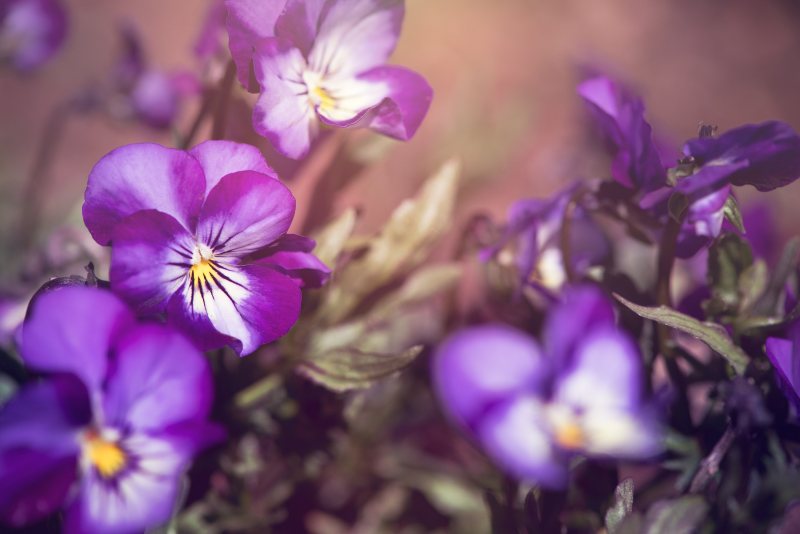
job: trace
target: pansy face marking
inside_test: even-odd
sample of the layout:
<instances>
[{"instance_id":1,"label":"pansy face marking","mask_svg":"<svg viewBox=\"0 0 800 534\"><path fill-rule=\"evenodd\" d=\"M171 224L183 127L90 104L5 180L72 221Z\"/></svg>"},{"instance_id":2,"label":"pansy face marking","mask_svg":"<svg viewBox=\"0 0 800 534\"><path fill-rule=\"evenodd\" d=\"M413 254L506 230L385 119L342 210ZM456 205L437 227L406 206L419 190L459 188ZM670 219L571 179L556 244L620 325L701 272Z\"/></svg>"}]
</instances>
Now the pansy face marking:
<instances>
[{"instance_id":1,"label":"pansy face marking","mask_svg":"<svg viewBox=\"0 0 800 534\"><path fill-rule=\"evenodd\" d=\"M121 445L118 433L112 430L99 431L93 428L84 432L81 438L83 460L86 467L95 469L104 479L111 479L120 474L129 464L131 460L130 456Z\"/></svg>"}]
</instances>

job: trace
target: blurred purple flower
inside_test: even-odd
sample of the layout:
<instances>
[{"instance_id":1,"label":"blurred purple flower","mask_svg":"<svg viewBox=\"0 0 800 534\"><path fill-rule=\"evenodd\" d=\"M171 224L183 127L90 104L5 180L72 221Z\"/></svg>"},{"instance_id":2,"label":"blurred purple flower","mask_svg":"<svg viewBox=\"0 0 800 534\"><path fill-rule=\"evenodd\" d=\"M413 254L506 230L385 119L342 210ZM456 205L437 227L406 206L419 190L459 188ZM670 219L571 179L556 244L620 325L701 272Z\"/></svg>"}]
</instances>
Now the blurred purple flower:
<instances>
[{"instance_id":1,"label":"blurred purple flower","mask_svg":"<svg viewBox=\"0 0 800 534\"><path fill-rule=\"evenodd\" d=\"M639 191L648 192L666 185L666 169L673 163L667 150L662 154L653 134L651 126L644 118L645 109L642 100L625 86L605 76L594 76L581 83L578 87L578 93L586 102L598 127L605 138L614 159L612 166L612 174L615 180L627 187Z\"/></svg>"},{"instance_id":2,"label":"blurred purple flower","mask_svg":"<svg viewBox=\"0 0 800 534\"><path fill-rule=\"evenodd\" d=\"M207 420L213 394L210 370L203 355L184 337L163 325L138 323L124 304L111 293L97 289L71 287L45 294L37 301L23 329L21 352L27 366L51 376L22 388L0 411L0 478L7 482L0 490L0 518L16 526L34 522L63 508L66 532L136 532L167 522L177 502L182 475L197 452L221 438L224 432Z\"/></svg>"},{"instance_id":3,"label":"blurred purple flower","mask_svg":"<svg viewBox=\"0 0 800 534\"><path fill-rule=\"evenodd\" d=\"M777 376L779 385L789 401L800 414L800 323L795 322L786 333L789 339L773 337L766 340L765 348L766 354L771 362Z\"/></svg>"},{"instance_id":4,"label":"blurred purple flower","mask_svg":"<svg viewBox=\"0 0 800 534\"><path fill-rule=\"evenodd\" d=\"M195 55L201 59L207 60L214 56L218 52L221 47L222 37L225 33L225 28L227 12L223 0L210 0L201 30L198 35L195 41L194 48Z\"/></svg>"},{"instance_id":5,"label":"blurred purple flower","mask_svg":"<svg viewBox=\"0 0 800 534\"><path fill-rule=\"evenodd\" d=\"M615 326L610 302L595 287L585 286L572 289L551 313L545 326L543 350L531 337L509 327L496 325L471 328L451 336L439 350L433 364L433 379L440 399L453 419L473 434L492 459L517 478L534 481L548 487L563 487L566 483L570 458L577 454L600 457L645 458L655 455L662 449L660 427L650 406L643 402L641 357L633 341Z\"/></svg>"},{"instance_id":6,"label":"blurred purple flower","mask_svg":"<svg viewBox=\"0 0 800 534\"><path fill-rule=\"evenodd\" d=\"M243 356L287 333L299 316L302 285L319 286L326 280L330 270L310 253L315 244L311 239L287 233L295 211L295 200L290 191L276 178L256 147L225 141L207 141L188 151L170 149L154 144L135 144L116 149L100 160L90 174L83 207L84 220L93 238L102 245L114 244L110 272L111 287L144 314L166 314L168 322L185 331L204 349L230 345Z\"/></svg>"},{"instance_id":7,"label":"blurred purple flower","mask_svg":"<svg viewBox=\"0 0 800 534\"><path fill-rule=\"evenodd\" d=\"M59 0L0 0L0 61L7 61L16 69L22 72L27 72L38 68L57 52L64 42L67 32L67 13Z\"/></svg>"},{"instance_id":8,"label":"blurred purple flower","mask_svg":"<svg viewBox=\"0 0 800 534\"><path fill-rule=\"evenodd\" d=\"M402 67L384 65L397 43L404 12L404 0L288 0L282 12L279 2L271 3L258 0L227 0L232 54L238 66L240 79L247 87L251 61L262 92L253 115L254 128L271 142L280 153L297 160L307 153L322 124L339 127L367 127L393 138L407 140L413 136L426 114L432 98L432 89L421 75Z\"/></svg>"},{"instance_id":9,"label":"blurred purple flower","mask_svg":"<svg viewBox=\"0 0 800 534\"><path fill-rule=\"evenodd\" d=\"M523 284L530 284L547 291L558 291L568 279L563 259L561 238L565 212L578 186L571 186L549 199L526 199L515 202L509 210L507 226L498 243L483 252L484 259L494 255L503 263L514 263ZM583 277L591 268L604 265L611 256L611 246L606 236L581 206L576 205L570 215L569 228L569 241L572 272Z\"/></svg>"},{"instance_id":10,"label":"blurred purple flower","mask_svg":"<svg viewBox=\"0 0 800 534\"><path fill-rule=\"evenodd\" d=\"M178 115L182 99L189 95L198 93L201 87L194 76L186 72L166 72L149 67L145 59L140 37L132 25L122 25L121 34L123 42L123 51L112 72L112 82L116 91L122 98L115 102L115 112L126 118L132 117L153 128L162 129L170 127Z\"/></svg>"}]
</instances>

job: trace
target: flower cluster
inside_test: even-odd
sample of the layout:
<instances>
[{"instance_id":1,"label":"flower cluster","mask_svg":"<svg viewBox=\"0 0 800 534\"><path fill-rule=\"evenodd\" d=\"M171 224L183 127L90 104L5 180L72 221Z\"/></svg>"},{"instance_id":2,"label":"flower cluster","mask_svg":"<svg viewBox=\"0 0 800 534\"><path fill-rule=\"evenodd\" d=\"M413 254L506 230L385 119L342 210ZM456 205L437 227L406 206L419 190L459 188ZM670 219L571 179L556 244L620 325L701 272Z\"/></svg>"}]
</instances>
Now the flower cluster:
<instances>
[{"instance_id":1,"label":"flower cluster","mask_svg":"<svg viewBox=\"0 0 800 534\"><path fill-rule=\"evenodd\" d=\"M130 25L121 26L123 50L106 86L94 85L56 112L30 190L40 187L66 111L98 109L176 134L176 149L149 141L122 146L105 154L88 173L79 237L34 251L40 198L25 196L19 264L16 290L0 299L0 519L11 527L36 528L56 524L68 532L218 532L559 531L646 532L745 531L777 519L800 494L800 300L799 239L779 251L775 226L763 204L741 209L734 188L749 185L763 193L788 186L800 177L800 135L784 122L770 121L723 131L706 125L678 151L646 118L644 102L627 86L594 72L578 84L577 97L611 162L602 175L567 184L548 197L514 201L501 224L483 215L470 219L454 256L436 250L458 216L461 164L449 160L372 235L357 235L359 210L350 207L328 222L337 192L378 154L359 137L314 147L329 128L368 128L394 139L410 140L428 113L433 90L419 73L387 63L398 41L405 12L404 0L212 0L195 51L203 73L167 73L145 61L143 43ZM56 52L66 36L66 13L58 0L0 0L0 58L22 72L37 68ZM260 147L240 142L238 112L245 110L246 134L259 133ZM183 133L179 107L193 97L197 115ZM295 219L298 204L312 214Z\"/></svg>"}]
</instances>

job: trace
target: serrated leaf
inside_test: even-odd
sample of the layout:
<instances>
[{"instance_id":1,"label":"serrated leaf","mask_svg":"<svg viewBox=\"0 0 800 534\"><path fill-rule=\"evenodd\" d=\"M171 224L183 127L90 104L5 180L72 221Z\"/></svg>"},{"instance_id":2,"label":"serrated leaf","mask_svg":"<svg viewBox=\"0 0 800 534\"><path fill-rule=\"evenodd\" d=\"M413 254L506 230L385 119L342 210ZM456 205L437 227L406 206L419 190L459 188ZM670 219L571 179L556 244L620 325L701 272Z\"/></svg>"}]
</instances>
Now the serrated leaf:
<instances>
[{"instance_id":1,"label":"serrated leaf","mask_svg":"<svg viewBox=\"0 0 800 534\"><path fill-rule=\"evenodd\" d=\"M625 299L616 293L615 298L638 315L642 317L670 327L699 339L728 361L737 374L743 374L750 360L743 350L734 344L723 327L714 323L702 322L665 306L653 307L639 306Z\"/></svg>"},{"instance_id":2,"label":"serrated leaf","mask_svg":"<svg viewBox=\"0 0 800 534\"><path fill-rule=\"evenodd\" d=\"M426 182L416 198L404 201L394 212L380 234L368 241L364 254L349 262L337 273L336 278L329 286L317 317L329 324L335 323L351 314L366 296L407 274L421 263L428 255L435 244L451 224L459 182L459 164L450 160L433 176Z\"/></svg>"},{"instance_id":3,"label":"serrated leaf","mask_svg":"<svg viewBox=\"0 0 800 534\"><path fill-rule=\"evenodd\" d=\"M703 497L698 495L692 495L673 500L656 502L648 511L645 517L643 533L648 534L694 534L708 513L708 505Z\"/></svg>"},{"instance_id":4,"label":"serrated leaf","mask_svg":"<svg viewBox=\"0 0 800 534\"><path fill-rule=\"evenodd\" d=\"M370 387L377 381L385 378L403 369L413 362L423 349L422 345L417 345L401 353L395 354L383 354L366 352L352 348L344 348L330 351L320 355L311 360L307 360L300 364L298 371L302 374L321 385L336 392L342 392Z\"/></svg>"},{"instance_id":5,"label":"serrated leaf","mask_svg":"<svg viewBox=\"0 0 800 534\"><path fill-rule=\"evenodd\" d=\"M744 224L743 217L737 200L733 195L729 195L723 207L723 215L740 233L745 234L746 230Z\"/></svg>"},{"instance_id":6,"label":"serrated leaf","mask_svg":"<svg viewBox=\"0 0 800 534\"><path fill-rule=\"evenodd\" d=\"M623 521L633 510L634 486L632 479L625 479L616 486L613 505L608 510L605 515L605 524L609 534L617 534L619 527Z\"/></svg>"},{"instance_id":7,"label":"serrated leaf","mask_svg":"<svg viewBox=\"0 0 800 534\"><path fill-rule=\"evenodd\" d=\"M341 253L344 249L345 245L352 235L357 219L357 213L355 209L348 209L343 213L328 224L313 236L316 241L314 253L324 264L332 268L336 265L336 261Z\"/></svg>"}]
</instances>

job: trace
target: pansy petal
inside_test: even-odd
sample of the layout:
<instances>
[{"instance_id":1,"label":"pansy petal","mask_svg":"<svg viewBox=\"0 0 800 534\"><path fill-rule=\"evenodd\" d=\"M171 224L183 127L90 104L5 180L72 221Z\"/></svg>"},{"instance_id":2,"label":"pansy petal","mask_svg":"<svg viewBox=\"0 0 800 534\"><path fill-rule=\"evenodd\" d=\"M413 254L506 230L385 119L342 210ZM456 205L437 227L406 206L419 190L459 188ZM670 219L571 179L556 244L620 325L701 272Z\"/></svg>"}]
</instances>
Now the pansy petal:
<instances>
[{"instance_id":1,"label":"pansy petal","mask_svg":"<svg viewBox=\"0 0 800 534\"><path fill-rule=\"evenodd\" d=\"M300 288L292 279L267 265L256 264L242 267L218 265L219 271L223 276L213 276L204 283L186 286L171 302L169 320L183 327L198 327L203 329L202 335L209 341L214 341L214 334L207 331L205 318L220 336L226 336L236 341L233 347L240 355L250 354L262 345L276 340L288 332L299 316L301 296Z\"/></svg>"},{"instance_id":2,"label":"pansy petal","mask_svg":"<svg viewBox=\"0 0 800 534\"><path fill-rule=\"evenodd\" d=\"M270 255L257 262L273 266L288 275L302 287L316 288L320 287L326 283L330 276L331 270L315 256L311 253L295 251L281 251Z\"/></svg>"},{"instance_id":3,"label":"pansy petal","mask_svg":"<svg viewBox=\"0 0 800 534\"><path fill-rule=\"evenodd\" d=\"M404 16L404 0L328 0L322 12L314 45L309 55L309 63L315 72L325 72L332 76L352 76L385 63L395 48Z\"/></svg>"},{"instance_id":4,"label":"pansy petal","mask_svg":"<svg viewBox=\"0 0 800 534\"><path fill-rule=\"evenodd\" d=\"M227 346L233 347L237 352L241 352L241 343L232 337L221 334L212 324L201 302L197 302L196 306L192 306L191 289L186 296L186 289L175 293L169 301L167 309L168 323L186 334L200 350L205 351L221 348Z\"/></svg>"},{"instance_id":5,"label":"pansy petal","mask_svg":"<svg viewBox=\"0 0 800 534\"><path fill-rule=\"evenodd\" d=\"M651 126L645 119L643 102L627 88L605 76L597 76L586 80L578 86L578 93L586 101L595 121L605 138L615 159L612 165L613 176L619 182L627 187L651 191L666 184L666 172L659 152L659 148L654 140Z\"/></svg>"},{"instance_id":6,"label":"pansy petal","mask_svg":"<svg viewBox=\"0 0 800 534\"><path fill-rule=\"evenodd\" d=\"M386 85L387 91L386 99L375 111L369 124L369 128L393 138L401 140L407 140L413 137L428 112L433 96L433 90L425 79L419 74L406 68L395 66L386 66L373 69L360 75L361 79L373 83L380 82Z\"/></svg>"},{"instance_id":7,"label":"pansy petal","mask_svg":"<svg viewBox=\"0 0 800 534\"><path fill-rule=\"evenodd\" d=\"M642 363L636 346L626 334L612 327L599 327L592 326L590 331L584 331L582 340L575 346L575 353L571 365L560 375L554 396L556 402L565 404L577 409L625 409L637 407L641 399L642 381Z\"/></svg>"},{"instance_id":8,"label":"pansy petal","mask_svg":"<svg viewBox=\"0 0 800 534\"><path fill-rule=\"evenodd\" d=\"M122 296L142 314L156 314L165 311L169 299L183 284L191 265L193 250L195 246L194 239L184 227L169 215L152 210L138 212L119 223L113 235L114 244L110 272L111 286L116 293Z\"/></svg>"},{"instance_id":9,"label":"pansy petal","mask_svg":"<svg viewBox=\"0 0 800 534\"><path fill-rule=\"evenodd\" d=\"M707 137L690 140L685 147L685 153L693 157L697 163L705 168L730 165L744 162L746 165L731 168L728 177L732 185L751 185L761 191L767 191L787 185L800 177L800 136L787 124L776 120L762 123L742 126L728 131L717 137Z\"/></svg>"},{"instance_id":10,"label":"pansy petal","mask_svg":"<svg viewBox=\"0 0 800 534\"><path fill-rule=\"evenodd\" d=\"M278 19L275 26L275 35L290 41L308 57L315 40L320 21L320 15L328 0L288 0L284 10Z\"/></svg>"},{"instance_id":11,"label":"pansy petal","mask_svg":"<svg viewBox=\"0 0 800 534\"><path fill-rule=\"evenodd\" d=\"M165 326L149 323L130 330L118 342L115 347L116 357L106 385L105 404L105 423L118 428L131 428L135 431L150 432L159 430L174 424L207 417L212 397L211 376L207 361L196 347L181 334Z\"/></svg>"},{"instance_id":12,"label":"pansy petal","mask_svg":"<svg viewBox=\"0 0 800 534\"><path fill-rule=\"evenodd\" d=\"M280 153L293 159L299 159L306 155L318 130L318 122L308 96L308 89L303 78L303 73L306 67L305 60L300 51L285 40L273 38L262 42L254 59L255 74L261 86L262 90L253 112L253 125L255 130L270 141Z\"/></svg>"},{"instance_id":13,"label":"pansy petal","mask_svg":"<svg viewBox=\"0 0 800 534\"><path fill-rule=\"evenodd\" d=\"M585 441L583 449L588 455L604 456L617 458L640 459L652 457L663 450L663 434L657 420L651 410L647 409L630 411L624 410L615 410L593 409L589 408L581 417L581 425Z\"/></svg>"},{"instance_id":14,"label":"pansy petal","mask_svg":"<svg viewBox=\"0 0 800 534\"><path fill-rule=\"evenodd\" d=\"M225 0L225 4L228 13L227 24L230 51L237 68L238 79L245 88L250 88L250 79L251 63L254 51L258 43L265 38L274 36L275 24L286 4L286 0Z\"/></svg>"},{"instance_id":15,"label":"pansy petal","mask_svg":"<svg viewBox=\"0 0 800 534\"><path fill-rule=\"evenodd\" d=\"M561 488L566 484L568 472L567 459L561 456L554 448L547 430L547 423L539 401L530 397L519 397L489 411L482 419L478 430L481 443L490 457L511 475L518 479L536 483L551 488Z\"/></svg>"},{"instance_id":16,"label":"pansy petal","mask_svg":"<svg viewBox=\"0 0 800 534\"><path fill-rule=\"evenodd\" d=\"M269 245L286 233L289 228L295 212L295 200L289 189L276 179L267 175L251 171L243 171L226 175L209 194L202 209L196 235L199 240L213 250L215 255L233 252L238 256L247 254Z\"/></svg>"},{"instance_id":17,"label":"pansy petal","mask_svg":"<svg viewBox=\"0 0 800 534\"><path fill-rule=\"evenodd\" d=\"M765 345L765 351L773 367L778 378L778 383L785 395L799 411L800 409L800 384L796 381L793 342L787 339L775 338L767 338Z\"/></svg>"},{"instance_id":18,"label":"pansy petal","mask_svg":"<svg viewBox=\"0 0 800 534\"><path fill-rule=\"evenodd\" d=\"M261 152L256 146L224 140L210 140L197 145L188 152L197 159L203 170L206 180L206 196L217 185L222 177L233 172L244 171L253 171L271 176L277 177L275 173L266 162Z\"/></svg>"},{"instance_id":19,"label":"pansy petal","mask_svg":"<svg viewBox=\"0 0 800 534\"><path fill-rule=\"evenodd\" d=\"M160 525L168 520L176 504L182 474L188 464L189 457L181 451L176 449L169 441L141 434L135 434L125 439L123 444L126 451L135 459L135 463L115 479L107 480L93 470L87 473L82 482L80 491L65 515L65 532L77 534L87 532L141 532Z\"/></svg>"},{"instance_id":20,"label":"pansy petal","mask_svg":"<svg viewBox=\"0 0 800 534\"><path fill-rule=\"evenodd\" d=\"M748 162L743 160L704 166L700 168L697 172L689 177L682 179L676 186L673 191L681 194L686 197L689 203L693 203L703 198L713 194L726 187L730 182L730 177L735 174L740 170L747 168ZM666 209L666 203L662 196L661 200L664 206L663 211Z\"/></svg>"},{"instance_id":21,"label":"pansy petal","mask_svg":"<svg viewBox=\"0 0 800 534\"><path fill-rule=\"evenodd\" d=\"M169 214L189 230L193 230L197 214L201 207L205 190L205 180L202 169L196 159L184 151L169 149L159 145L146 143L127 145L110 152L97 163L90 173L83 206L84 222L95 240L102 245L107 245L111 239L115 226L124 218L138 211L154 209Z\"/></svg>"},{"instance_id":22,"label":"pansy petal","mask_svg":"<svg viewBox=\"0 0 800 534\"><path fill-rule=\"evenodd\" d=\"M455 420L461 424L474 427L477 418L491 405L517 394L535 392L542 388L549 369L543 360L537 343L528 335L506 326L494 325L471 328L457 333L444 342L438 350L433 363L433 378L437 393L443 405Z\"/></svg>"},{"instance_id":23,"label":"pansy petal","mask_svg":"<svg viewBox=\"0 0 800 534\"><path fill-rule=\"evenodd\" d=\"M80 378L91 392L97 392L105 377L107 366L107 359L112 340L134 324L135 318L125 304L111 292L88 287L66 287L43 295L35 302L29 318L23 327L21 353L26 364L39 371L72 373Z\"/></svg>"},{"instance_id":24,"label":"pansy petal","mask_svg":"<svg viewBox=\"0 0 800 534\"><path fill-rule=\"evenodd\" d=\"M583 340L587 332L595 328L614 324L614 311L611 302L598 288L589 285L573 287L564 293L561 302L551 310L547 317L544 328L544 344L547 353L558 368L563 368L571 364L576 346Z\"/></svg>"},{"instance_id":25,"label":"pansy petal","mask_svg":"<svg viewBox=\"0 0 800 534\"><path fill-rule=\"evenodd\" d=\"M87 390L79 380L71 375L61 375L52 379L26 386L0 409L0 480L7 481L0 493L0 518L18 527L40 519L59 509L76 479L77 463L79 448L77 436L81 428L89 422L91 415Z\"/></svg>"}]
</instances>

